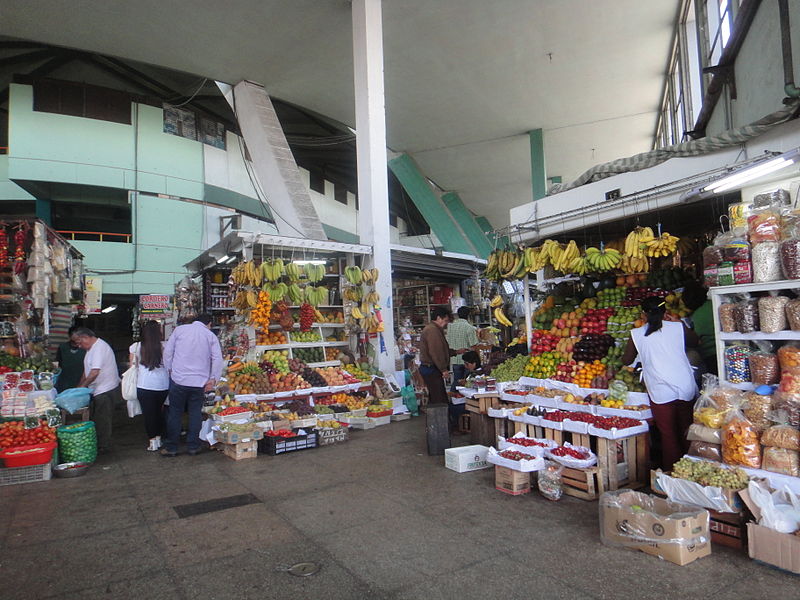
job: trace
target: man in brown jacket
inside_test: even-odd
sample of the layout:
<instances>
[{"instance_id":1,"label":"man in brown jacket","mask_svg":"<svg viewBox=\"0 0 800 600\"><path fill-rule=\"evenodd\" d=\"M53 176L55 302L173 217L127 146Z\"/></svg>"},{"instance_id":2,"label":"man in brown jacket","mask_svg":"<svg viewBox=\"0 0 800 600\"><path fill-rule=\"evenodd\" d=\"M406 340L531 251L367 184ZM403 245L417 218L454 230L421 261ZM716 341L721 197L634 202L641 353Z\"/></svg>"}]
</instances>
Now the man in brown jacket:
<instances>
[{"instance_id":1,"label":"man in brown jacket","mask_svg":"<svg viewBox=\"0 0 800 600\"><path fill-rule=\"evenodd\" d=\"M450 357L463 353L465 349L454 350L450 349L443 331L452 318L449 310L442 306L434 308L431 312L431 322L422 330L420 345L420 359L421 363L419 371L425 382L429 395L428 405L443 404L448 404L448 397L444 381L449 374Z\"/></svg>"}]
</instances>

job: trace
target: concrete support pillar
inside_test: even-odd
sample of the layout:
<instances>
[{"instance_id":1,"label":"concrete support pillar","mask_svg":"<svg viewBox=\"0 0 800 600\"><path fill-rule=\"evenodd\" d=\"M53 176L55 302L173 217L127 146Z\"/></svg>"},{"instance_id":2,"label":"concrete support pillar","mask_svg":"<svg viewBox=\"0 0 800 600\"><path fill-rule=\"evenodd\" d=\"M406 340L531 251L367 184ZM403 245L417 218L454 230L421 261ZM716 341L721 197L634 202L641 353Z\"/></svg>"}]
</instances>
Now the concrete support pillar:
<instances>
[{"instance_id":1,"label":"concrete support pillar","mask_svg":"<svg viewBox=\"0 0 800 600\"><path fill-rule=\"evenodd\" d=\"M380 270L380 277L376 289L380 295L383 308L381 312L385 326L382 345L380 337L370 340L376 351L378 367L387 374L395 372L395 345L393 315L387 159L383 67L382 16L381 0L352 0L352 9L356 129L358 192L359 205L358 218L358 231L361 243L373 247L372 264Z\"/></svg>"},{"instance_id":2,"label":"concrete support pillar","mask_svg":"<svg viewBox=\"0 0 800 600\"><path fill-rule=\"evenodd\" d=\"M534 201L546 197L546 180L545 157L543 145L543 133L542 129L536 129L529 132L532 184L532 195Z\"/></svg>"}]
</instances>

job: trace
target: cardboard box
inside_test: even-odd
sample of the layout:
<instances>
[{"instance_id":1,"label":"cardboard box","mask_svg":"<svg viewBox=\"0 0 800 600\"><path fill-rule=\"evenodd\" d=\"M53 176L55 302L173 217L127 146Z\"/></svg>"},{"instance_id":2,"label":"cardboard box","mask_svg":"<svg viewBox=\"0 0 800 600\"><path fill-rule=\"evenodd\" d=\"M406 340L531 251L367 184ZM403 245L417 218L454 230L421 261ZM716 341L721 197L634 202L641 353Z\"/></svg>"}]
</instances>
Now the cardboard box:
<instances>
[{"instance_id":1,"label":"cardboard box","mask_svg":"<svg viewBox=\"0 0 800 600\"><path fill-rule=\"evenodd\" d=\"M629 490L605 493L601 498L601 536L604 543L636 549L648 554L659 557L679 565L685 565L711 553L708 510L691 507L683 507L676 513L675 505L661 498Z\"/></svg>"},{"instance_id":2,"label":"cardboard box","mask_svg":"<svg viewBox=\"0 0 800 600\"><path fill-rule=\"evenodd\" d=\"M471 445L462 447L452 448L445 449L445 467L460 473L478 470L488 468L491 466L486 459L488 447L480 445Z\"/></svg>"},{"instance_id":3,"label":"cardboard box","mask_svg":"<svg viewBox=\"0 0 800 600\"><path fill-rule=\"evenodd\" d=\"M495 466L495 475L496 489L503 492L514 495L518 495L525 494L530 492L530 473L517 471L505 467Z\"/></svg>"},{"instance_id":4,"label":"cardboard box","mask_svg":"<svg viewBox=\"0 0 800 600\"><path fill-rule=\"evenodd\" d=\"M756 522L749 522L747 526L747 535L748 551L750 558L763 562L796 574L800 574L800 536L776 531L760 525ZM757 520L761 517L760 509L752 501L746 488L740 492L742 499Z\"/></svg>"},{"instance_id":5,"label":"cardboard box","mask_svg":"<svg viewBox=\"0 0 800 600\"><path fill-rule=\"evenodd\" d=\"M257 452L258 442L254 440L247 442L242 442L234 444L223 444L223 453L227 456L237 461L252 458L256 458Z\"/></svg>"}]
</instances>

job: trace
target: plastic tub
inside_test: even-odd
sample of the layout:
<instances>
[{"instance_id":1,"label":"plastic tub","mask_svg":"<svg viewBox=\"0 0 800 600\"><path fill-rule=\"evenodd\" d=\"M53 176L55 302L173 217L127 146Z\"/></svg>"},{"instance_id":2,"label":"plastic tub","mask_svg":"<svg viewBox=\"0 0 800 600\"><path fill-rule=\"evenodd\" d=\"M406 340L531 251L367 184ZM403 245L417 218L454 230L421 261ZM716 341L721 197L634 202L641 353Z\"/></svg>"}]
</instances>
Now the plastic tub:
<instances>
[{"instance_id":1,"label":"plastic tub","mask_svg":"<svg viewBox=\"0 0 800 600\"><path fill-rule=\"evenodd\" d=\"M50 462L53 452L57 445L56 441L47 443L32 445L11 447L0 452L0 458L2 458L6 467L12 468L39 465Z\"/></svg>"}]
</instances>

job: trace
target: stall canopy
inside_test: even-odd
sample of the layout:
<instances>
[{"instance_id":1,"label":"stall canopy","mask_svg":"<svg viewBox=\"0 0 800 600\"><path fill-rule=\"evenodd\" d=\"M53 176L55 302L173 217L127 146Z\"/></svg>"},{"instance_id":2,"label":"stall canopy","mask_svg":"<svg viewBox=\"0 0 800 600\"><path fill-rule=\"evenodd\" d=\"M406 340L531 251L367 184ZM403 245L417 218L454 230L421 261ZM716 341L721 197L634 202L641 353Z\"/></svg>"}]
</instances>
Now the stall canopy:
<instances>
[{"instance_id":1,"label":"stall canopy","mask_svg":"<svg viewBox=\"0 0 800 600\"><path fill-rule=\"evenodd\" d=\"M420 277L434 277L440 280L453 280L460 281L474 276L476 269L481 269L485 266L486 261L470 255L446 252L439 252L429 249L393 245L391 252L393 276Z\"/></svg>"}]
</instances>

